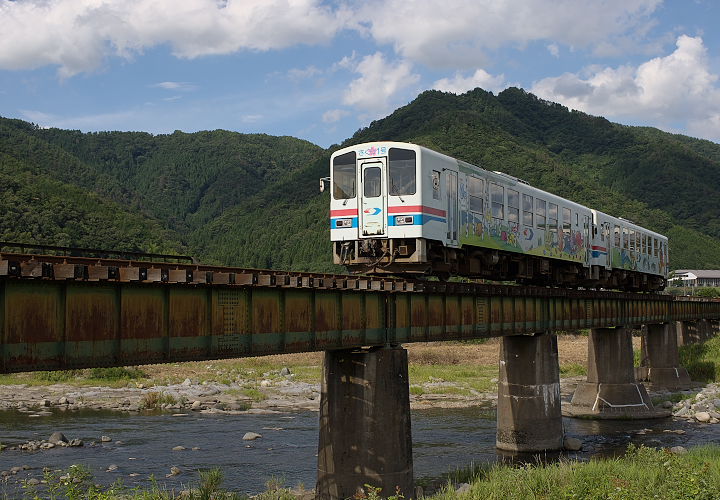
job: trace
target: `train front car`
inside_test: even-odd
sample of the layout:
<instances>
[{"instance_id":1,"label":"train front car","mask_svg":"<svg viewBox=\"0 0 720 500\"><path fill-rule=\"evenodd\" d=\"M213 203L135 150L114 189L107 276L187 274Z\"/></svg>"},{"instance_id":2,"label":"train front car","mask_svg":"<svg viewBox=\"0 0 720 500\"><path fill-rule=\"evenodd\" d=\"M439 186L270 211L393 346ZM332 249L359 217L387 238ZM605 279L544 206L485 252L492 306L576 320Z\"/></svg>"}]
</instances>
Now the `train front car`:
<instances>
[{"instance_id":1,"label":"train front car","mask_svg":"<svg viewBox=\"0 0 720 500\"><path fill-rule=\"evenodd\" d=\"M421 274L430 272L427 238L433 233L444 234L447 224L447 214L439 198L428 203L426 190L432 200L433 182L439 190L439 179L422 175L422 147L413 144L390 142L362 144L345 148L334 153L331 158L331 196L330 219L334 263L344 265L352 272L364 273Z\"/></svg>"}]
</instances>

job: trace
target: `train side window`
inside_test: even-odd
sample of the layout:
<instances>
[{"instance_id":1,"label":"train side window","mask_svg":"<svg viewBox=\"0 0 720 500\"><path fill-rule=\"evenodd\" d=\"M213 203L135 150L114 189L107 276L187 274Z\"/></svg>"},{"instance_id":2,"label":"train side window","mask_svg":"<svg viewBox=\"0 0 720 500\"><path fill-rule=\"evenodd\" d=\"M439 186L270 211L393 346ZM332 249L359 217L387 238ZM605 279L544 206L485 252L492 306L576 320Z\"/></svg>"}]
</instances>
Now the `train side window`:
<instances>
[{"instance_id":1,"label":"train side window","mask_svg":"<svg viewBox=\"0 0 720 500\"><path fill-rule=\"evenodd\" d=\"M536 199L536 223L538 229L545 229L546 221L546 200Z\"/></svg>"},{"instance_id":2,"label":"train side window","mask_svg":"<svg viewBox=\"0 0 720 500\"><path fill-rule=\"evenodd\" d=\"M519 192L508 188L508 221L510 222L519 223L519 209L520 199Z\"/></svg>"},{"instance_id":3,"label":"train side window","mask_svg":"<svg viewBox=\"0 0 720 500\"><path fill-rule=\"evenodd\" d=\"M642 239L642 253L644 254L648 254L647 241L647 236L644 234L643 233L641 237Z\"/></svg>"},{"instance_id":4,"label":"train side window","mask_svg":"<svg viewBox=\"0 0 720 500\"><path fill-rule=\"evenodd\" d=\"M335 200L344 199L348 199L355 198L356 170L356 156L355 152L350 152L345 154L337 156L333 159L333 196Z\"/></svg>"},{"instance_id":5,"label":"train side window","mask_svg":"<svg viewBox=\"0 0 720 500\"><path fill-rule=\"evenodd\" d=\"M558 205L549 202L548 207L548 225L557 227L558 221Z\"/></svg>"},{"instance_id":6,"label":"train side window","mask_svg":"<svg viewBox=\"0 0 720 500\"><path fill-rule=\"evenodd\" d=\"M627 227L623 227L622 229L623 237L623 248L628 249L629 239L629 231Z\"/></svg>"},{"instance_id":7,"label":"train side window","mask_svg":"<svg viewBox=\"0 0 720 500\"><path fill-rule=\"evenodd\" d=\"M416 154L414 150L410 150L398 148L390 148L388 160L389 162L389 189L390 195L401 196L416 194Z\"/></svg>"},{"instance_id":8,"label":"train side window","mask_svg":"<svg viewBox=\"0 0 720 500\"><path fill-rule=\"evenodd\" d=\"M529 195L523 194L523 224L532 228L533 224L533 197Z\"/></svg>"},{"instance_id":9,"label":"train side window","mask_svg":"<svg viewBox=\"0 0 720 500\"><path fill-rule=\"evenodd\" d=\"M491 210L493 218L502 219L504 218L504 187L492 182L491 181L490 186Z\"/></svg>"},{"instance_id":10,"label":"train side window","mask_svg":"<svg viewBox=\"0 0 720 500\"><path fill-rule=\"evenodd\" d=\"M630 229L629 236L629 249L632 251L637 251L637 234L635 230L634 229Z\"/></svg>"},{"instance_id":11,"label":"train side window","mask_svg":"<svg viewBox=\"0 0 720 500\"><path fill-rule=\"evenodd\" d=\"M659 243L657 238L654 238L653 240L654 246L653 244L654 250L654 256L657 257L659 256L658 251L659 247Z\"/></svg>"},{"instance_id":12,"label":"train side window","mask_svg":"<svg viewBox=\"0 0 720 500\"><path fill-rule=\"evenodd\" d=\"M569 238L571 234L571 226L572 214L571 209L567 208L562 208L562 228L564 236Z\"/></svg>"},{"instance_id":13,"label":"train side window","mask_svg":"<svg viewBox=\"0 0 720 500\"><path fill-rule=\"evenodd\" d=\"M620 248L621 244L620 231L620 226L618 225L614 225L614 245L616 248Z\"/></svg>"},{"instance_id":14,"label":"train side window","mask_svg":"<svg viewBox=\"0 0 720 500\"><path fill-rule=\"evenodd\" d=\"M474 212L480 213L480 214L484 213L484 180L472 176L468 176L469 209Z\"/></svg>"}]
</instances>

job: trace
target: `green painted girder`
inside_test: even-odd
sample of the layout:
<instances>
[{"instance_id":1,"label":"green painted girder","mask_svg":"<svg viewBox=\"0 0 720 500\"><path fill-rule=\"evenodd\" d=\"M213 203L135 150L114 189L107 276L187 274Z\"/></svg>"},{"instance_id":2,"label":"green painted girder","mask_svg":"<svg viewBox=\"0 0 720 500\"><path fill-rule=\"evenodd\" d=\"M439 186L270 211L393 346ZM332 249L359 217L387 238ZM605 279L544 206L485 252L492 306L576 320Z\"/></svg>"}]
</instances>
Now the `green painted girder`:
<instances>
[{"instance_id":1,"label":"green painted girder","mask_svg":"<svg viewBox=\"0 0 720 500\"><path fill-rule=\"evenodd\" d=\"M100 282L0 277L0 373L146 364L154 363L257 356L274 354L356 348L364 346L480 338L551 331L663 323L673 321L720 320L720 301L654 295L523 287L430 283L414 291L338 288L174 283Z\"/></svg>"}]
</instances>

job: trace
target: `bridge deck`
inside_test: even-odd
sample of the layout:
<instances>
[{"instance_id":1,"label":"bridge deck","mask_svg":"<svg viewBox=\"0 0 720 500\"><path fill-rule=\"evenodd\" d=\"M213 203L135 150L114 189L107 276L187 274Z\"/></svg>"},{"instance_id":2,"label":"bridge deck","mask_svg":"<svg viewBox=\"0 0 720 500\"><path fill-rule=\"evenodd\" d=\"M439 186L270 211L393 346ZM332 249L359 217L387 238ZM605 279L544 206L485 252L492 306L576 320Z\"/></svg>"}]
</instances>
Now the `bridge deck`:
<instances>
[{"instance_id":1,"label":"bridge deck","mask_svg":"<svg viewBox=\"0 0 720 500\"><path fill-rule=\"evenodd\" d=\"M720 318L720 301L663 295L530 287L430 282L204 266L199 265L0 253L0 373L242 357L295 352L354 348L364 346L502 336L536 332L633 325Z\"/></svg>"}]
</instances>

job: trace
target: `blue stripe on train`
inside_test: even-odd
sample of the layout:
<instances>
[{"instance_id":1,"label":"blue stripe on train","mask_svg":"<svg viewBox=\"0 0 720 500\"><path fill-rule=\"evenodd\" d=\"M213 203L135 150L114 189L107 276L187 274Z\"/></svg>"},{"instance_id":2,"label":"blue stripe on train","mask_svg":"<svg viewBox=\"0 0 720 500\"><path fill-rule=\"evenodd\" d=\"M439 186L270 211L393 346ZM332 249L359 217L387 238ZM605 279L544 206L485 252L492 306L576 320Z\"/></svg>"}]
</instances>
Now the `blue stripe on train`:
<instances>
[{"instance_id":1,"label":"blue stripe on train","mask_svg":"<svg viewBox=\"0 0 720 500\"><path fill-rule=\"evenodd\" d=\"M439 221L445 223L447 219L425 214L412 214L413 220L413 224L400 224L403 225L420 225L425 224L432 221ZM388 216L388 226L399 226L396 223L396 217L410 217L410 215L395 215L391 216Z\"/></svg>"},{"instance_id":2,"label":"blue stripe on train","mask_svg":"<svg viewBox=\"0 0 720 500\"><path fill-rule=\"evenodd\" d=\"M349 227L337 227L336 225L336 221L340 219L347 219L347 217L343 218L339 218L334 218L330 219L330 223L331 229L346 229ZM351 228L357 228L358 226L358 217L353 217L352 219L352 223L350 227Z\"/></svg>"},{"instance_id":3,"label":"blue stripe on train","mask_svg":"<svg viewBox=\"0 0 720 500\"><path fill-rule=\"evenodd\" d=\"M445 218L424 214L413 214L413 224L402 224L405 225L421 225L433 221L438 221L442 223L446 222ZM339 219L348 219L341 217L339 218L334 218L330 219L330 223L331 229L346 229L349 227L337 227L335 222ZM388 217L388 226L397 226L396 221L397 216L393 215ZM350 228L358 228L358 217L352 217L352 224Z\"/></svg>"}]
</instances>

